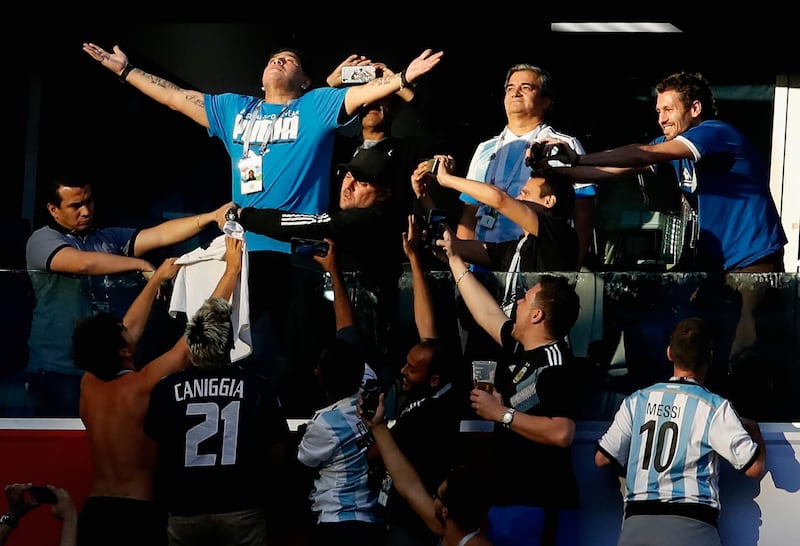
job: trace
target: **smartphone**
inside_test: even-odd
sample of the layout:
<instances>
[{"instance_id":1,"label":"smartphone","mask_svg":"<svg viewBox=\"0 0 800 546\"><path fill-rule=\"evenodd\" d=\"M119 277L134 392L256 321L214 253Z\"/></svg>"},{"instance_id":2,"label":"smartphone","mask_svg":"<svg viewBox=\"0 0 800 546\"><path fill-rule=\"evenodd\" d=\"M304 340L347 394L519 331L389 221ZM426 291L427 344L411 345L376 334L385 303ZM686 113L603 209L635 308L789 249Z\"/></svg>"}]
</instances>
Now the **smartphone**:
<instances>
[{"instance_id":1,"label":"smartphone","mask_svg":"<svg viewBox=\"0 0 800 546\"><path fill-rule=\"evenodd\" d=\"M360 84L368 82L376 78L376 66L346 66L342 67L341 78L343 84Z\"/></svg>"},{"instance_id":2,"label":"smartphone","mask_svg":"<svg viewBox=\"0 0 800 546\"><path fill-rule=\"evenodd\" d=\"M329 245L326 241L314 239L292 238L291 241L291 252L294 254L298 254L304 256L314 256L314 255L322 257L327 256Z\"/></svg>"},{"instance_id":3,"label":"smartphone","mask_svg":"<svg viewBox=\"0 0 800 546\"><path fill-rule=\"evenodd\" d=\"M328 255L329 247L328 243L322 240L298 238L291 238L291 265L316 272L322 271L321 265L315 261L315 256L323 257Z\"/></svg>"},{"instance_id":4,"label":"smartphone","mask_svg":"<svg viewBox=\"0 0 800 546\"><path fill-rule=\"evenodd\" d=\"M44 503L57 504L57 498L55 494L52 490L45 486L31 486L28 491L33 499L40 504Z\"/></svg>"},{"instance_id":5,"label":"smartphone","mask_svg":"<svg viewBox=\"0 0 800 546\"><path fill-rule=\"evenodd\" d=\"M432 174L432 175L436 175L438 169L439 163L439 159L437 158L433 158L429 160L428 161L426 169L426 172Z\"/></svg>"},{"instance_id":6,"label":"smartphone","mask_svg":"<svg viewBox=\"0 0 800 546\"><path fill-rule=\"evenodd\" d=\"M429 209L421 235L421 240L426 247L432 246L436 240L443 239L447 226L447 211L440 209Z\"/></svg>"},{"instance_id":7,"label":"smartphone","mask_svg":"<svg viewBox=\"0 0 800 546\"><path fill-rule=\"evenodd\" d=\"M368 379L365 383L362 394L362 404L361 408L363 416L371 420L375 415L379 403L379 399L381 392L381 387L377 380L372 379Z\"/></svg>"}]
</instances>

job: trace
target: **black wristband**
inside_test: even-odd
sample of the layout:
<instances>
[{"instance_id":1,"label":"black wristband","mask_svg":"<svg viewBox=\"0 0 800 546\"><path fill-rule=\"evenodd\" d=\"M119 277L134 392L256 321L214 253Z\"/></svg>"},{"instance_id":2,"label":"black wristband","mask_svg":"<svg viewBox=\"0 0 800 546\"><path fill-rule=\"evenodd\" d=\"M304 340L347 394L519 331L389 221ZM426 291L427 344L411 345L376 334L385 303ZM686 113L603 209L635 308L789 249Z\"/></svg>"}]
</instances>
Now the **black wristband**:
<instances>
[{"instance_id":1,"label":"black wristband","mask_svg":"<svg viewBox=\"0 0 800 546\"><path fill-rule=\"evenodd\" d=\"M18 524L18 519L19 519L17 515L11 512L5 512L0 518L0 523L8 526L12 529L16 528Z\"/></svg>"},{"instance_id":2,"label":"black wristband","mask_svg":"<svg viewBox=\"0 0 800 546\"><path fill-rule=\"evenodd\" d=\"M404 70L400 72L401 89L408 88L413 88L417 85L416 84L409 82L406 78L406 71Z\"/></svg>"},{"instance_id":3,"label":"black wristband","mask_svg":"<svg viewBox=\"0 0 800 546\"><path fill-rule=\"evenodd\" d=\"M575 161L574 159L572 167L573 166L578 166L580 162L580 154L576 154Z\"/></svg>"},{"instance_id":4,"label":"black wristband","mask_svg":"<svg viewBox=\"0 0 800 546\"><path fill-rule=\"evenodd\" d=\"M237 205L232 206L234 207L229 208L225 215L225 219L228 221L232 221L237 222L239 221L238 209Z\"/></svg>"},{"instance_id":5,"label":"black wristband","mask_svg":"<svg viewBox=\"0 0 800 546\"><path fill-rule=\"evenodd\" d=\"M134 68L133 64L127 63L120 74L119 75L119 81L122 83L126 83L129 74Z\"/></svg>"}]
</instances>

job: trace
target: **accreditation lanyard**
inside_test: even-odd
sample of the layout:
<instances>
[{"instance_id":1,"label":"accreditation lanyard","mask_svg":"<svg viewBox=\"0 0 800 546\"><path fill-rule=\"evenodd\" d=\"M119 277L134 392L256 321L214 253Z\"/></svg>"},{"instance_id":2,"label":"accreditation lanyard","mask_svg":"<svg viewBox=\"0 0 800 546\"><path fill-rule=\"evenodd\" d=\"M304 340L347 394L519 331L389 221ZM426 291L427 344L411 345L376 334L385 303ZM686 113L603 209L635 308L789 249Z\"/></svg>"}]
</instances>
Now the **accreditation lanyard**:
<instances>
[{"instance_id":1,"label":"accreditation lanyard","mask_svg":"<svg viewBox=\"0 0 800 546\"><path fill-rule=\"evenodd\" d=\"M517 300L517 289L521 266L521 250L528 237L525 233L520 239L516 247L515 252L506 274L504 296L502 306L504 313L510 318L512 314L513 308Z\"/></svg>"},{"instance_id":2,"label":"accreditation lanyard","mask_svg":"<svg viewBox=\"0 0 800 546\"><path fill-rule=\"evenodd\" d=\"M250 112L250 117L247 121L247 124L243 134L243 149L242 158L247 158L249 153L250 145L252 141L252 133L257 123L260 119L259 115L261 107L264 103L264 99L260 99L255 106ZM269 121L268 130L264 131L265 137L263 142L260 147L259 155L263 156L269 151L268 147L272 139L275 123L285 114L292 102L288 101L274 118Z\"/></svg>"}]
</instances>

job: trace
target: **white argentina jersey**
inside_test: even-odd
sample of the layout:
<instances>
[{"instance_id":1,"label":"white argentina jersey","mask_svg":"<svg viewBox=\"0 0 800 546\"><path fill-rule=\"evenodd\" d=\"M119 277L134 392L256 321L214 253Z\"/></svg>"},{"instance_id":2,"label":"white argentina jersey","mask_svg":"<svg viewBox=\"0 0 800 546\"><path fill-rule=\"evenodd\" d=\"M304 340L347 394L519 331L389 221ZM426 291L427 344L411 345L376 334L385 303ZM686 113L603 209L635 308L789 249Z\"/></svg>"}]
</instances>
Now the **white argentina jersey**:
<instances>
[{"instance_id":1,"label":"white argentina jersey","mask_svg":"<svg viewBox=\"0 0 800 546\"><path fill-rule=\"evenodd\" d=\"M669 382L658 383L629 395L623 402L607 432L600 439L598 447L626 469L626 501L656 501L680 503L699 503L719 510L719 495L718 480L720 455L726 459L738 470L744 468L756 455L758 447L746 431L729 401L691 380L673 378Z\"/></svg>"},{"instance_id":2,"label":"white argentina jersey","mask_svg":"<svg viewBox=\"0 0 800 546\"><path fill-rule=\"evenodd\" d=\"M303 464L318 470L318 475L314 481L314 487L310 494L313 512L317 515L318 523L327 523L343 521L355 521L378 522L376 511L377 493L368 483L369 466L366 451L374 441L372 434L356 413L357 397L348 397L316 412L309 423L298 447L297 459Z\"/></svg>"}]
</instances>

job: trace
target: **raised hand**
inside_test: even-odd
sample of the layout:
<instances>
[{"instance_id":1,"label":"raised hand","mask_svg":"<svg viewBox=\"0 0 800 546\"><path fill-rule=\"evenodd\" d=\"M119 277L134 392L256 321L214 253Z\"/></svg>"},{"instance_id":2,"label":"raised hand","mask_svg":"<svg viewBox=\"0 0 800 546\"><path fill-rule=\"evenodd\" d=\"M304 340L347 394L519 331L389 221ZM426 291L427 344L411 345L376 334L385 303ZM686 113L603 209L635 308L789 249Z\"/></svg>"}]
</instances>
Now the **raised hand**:
<instances>
[{"instance_id":1,"label":"raised hand","mask_svg":"<svg viewBox=\"0 0 800 546\"><path fill-rule=\"evenodd\" d=\"M92 43L83 43L82 49L94 59L113 72L119 75L128 63L128 58L117 45L113 46L113 54Z\"/></svg>"},{"instance_id":2,"label":"raised hand","mask_svg":"<svg viewBox=\"0 0 800 546\"><path fill-rule=\"evenodd\" d=\"M325 237L324 241L329 244L327 253L323 256L316 254L313 255L313 260L320 264L323 270L331 274L335 273L337 265L336 264L335 245L333 240Z\"/></svg>"},{"instance_id":3,"label":"raised hand","mask_svg":"<svg viewBox=\"0 0 800 546\"><path fill-rule=\"evenodd\" d=\"M8 511L13 513L17 518L21 517L32 509L40 504L34 500L30 501L26 500L26 493L33 483L13 483L4 486L4 492L6 496L8 505Z\"/></svg>"},{"instance_id":4,"label":"raised hand","mask_svg":"<svg viewBox=\"0 0 800 546\"><path fill-rule=\"evenodd\" d=\"M385 408L384 401L384 394L382 391L379 395L379 399L376 411L373 417L369 419L362 413L363 395L360 395L357 404L357 408L356 412L359 418L371 429L384 423Z\"/></svg>"},{"instance_id":5,"label":"raised hand","mask_svg":"<svg viewBox=\"0 0 800 546\"><path fill-rule=\"evenodd\" d=\"M408 216L408 226L407 231L402 233L402 242L405 255L409 258L411 258L417 254L419 246L419 240L415 216L412 214Z\"/></svg>"},{"instance_id":6,"label":"raised hand","mask_svg":"<svg viewBox=\"0 0 800 546\"><path fill-rule=\"evenodd\" d=\"M457 251L457 239L449 226L446 226L442 239L438 239L434 241L435 249L434 255L446 264L451 257L460 257Z\"/></svg>"},{"instance_id":7,"label":"raised hand","mask_svg":"<svg viewBox=\"0 0 800 546\"><path fill-rule=\"evenodd\" d=\"M69 493L66 489L52 486L47 486L56 494L57 502L52 506L51 511L53 517L63 520L69 518L73 518L77 516L77 510Z\"/></svg>"},{"instance_id":8,"label":"raised hand","mask_svg":"<svg viewBox=\"0 0 800 546\"><path fill-rule=\"evenodd\" d=\"M173 279L176 275L181 266L179 265L175 265L176 257L171 257L165 259L159 267L155 271L153 276L157 282L161 283Z\"/></svg>"},{"instance_id":9,"label":"raised hand","mask_svg":"<svg viewBox=\"0 0 800 546\"><path fill-rule=\"evenodd\" d=\"M557 139L544 139L538 142L543 146L538 153L534 154L534 169L546 169L550 168L549 162L554 160L559 161L565 165L572 166L576 165L576 159L579 154L564 142ZM532 146L525 151L526 162L530 162L532 153L536 149Z\"/></svg>"},{"instance_id":10,"label":"raised hand","mask_svg":"<svg viewBox=\"0 0 800 546\"><path fill-rule=\"evenodd\" d=\"M228 269L241 271L243 256L243 240L235 237L227 236L225 238L226 248L225 257L226 265Z\"/></svg>"},{"instance_id":11,"label":"raised hand","mask_svg":"<svg viewBox=\"0 0 800 546\"><path fill-rule=\"evenodd\" d=\"M430 184L435 178L428 172L427 165L428 161L426 160L419 163L419 164L411 174L410 178L411 180L412 189L417 197L421 198L429 194Z\"/></svg>"},{"instance_id":12,"label":"raised hand","mask_svg":"<svg viewBox=\"0 0 800 546\"><path fill-rule=\"evenodd\" d=\"M411 61L405 71L405 78L409 83L413 82L421 76L425 74L435 67L440 61L443 55L442 50L434 54L431 49L426 49L416 58Z\"/></svg>"}]
</instances>

